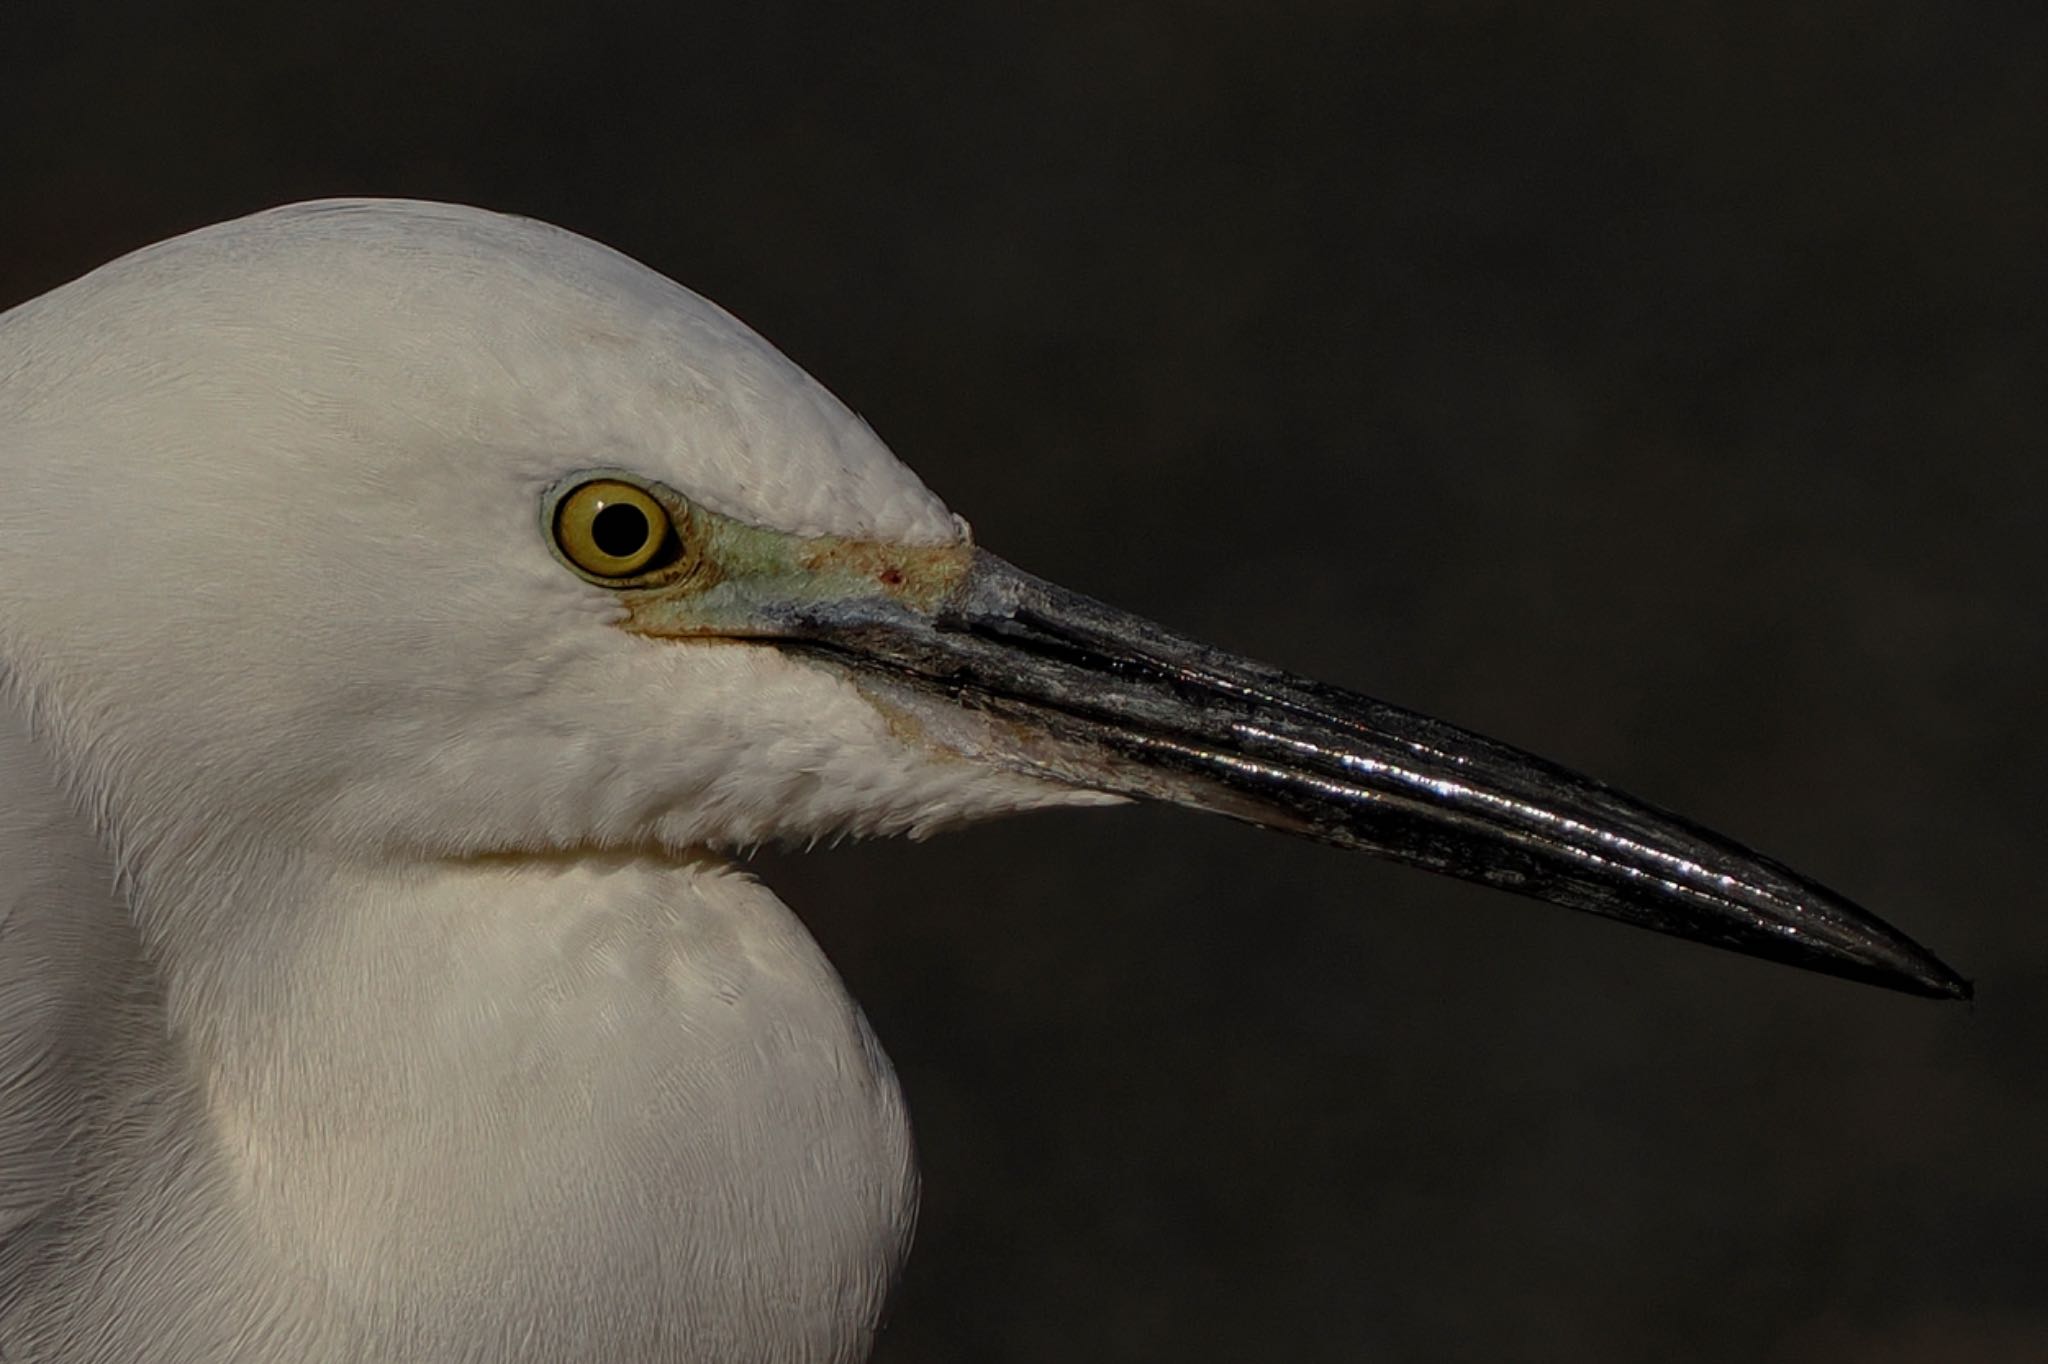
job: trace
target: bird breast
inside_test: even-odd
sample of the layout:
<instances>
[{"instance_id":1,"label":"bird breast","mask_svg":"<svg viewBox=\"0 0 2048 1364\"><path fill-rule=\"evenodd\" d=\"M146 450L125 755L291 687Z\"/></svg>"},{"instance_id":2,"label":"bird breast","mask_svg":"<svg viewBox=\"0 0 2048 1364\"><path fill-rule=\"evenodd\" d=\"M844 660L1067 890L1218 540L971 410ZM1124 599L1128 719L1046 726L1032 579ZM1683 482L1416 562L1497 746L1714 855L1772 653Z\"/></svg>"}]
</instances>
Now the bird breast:
<instances>
[{"instance_id":1,"label":"bird breast","mask_svg":"<svg viewBox=\"0 0 2048 1364\"><path fill-rule=\"evenodd\" d=\"M916 1191L907 1121L892 1071L829 965L799 923L763 886L714 862L616 856L479 859L379 878L338 877L290 917L307 928L305 941L241 956L266 982L204 980L171 989L169 1033L190 1048L194 1115L175 1130L197 1139L198 1169L142 1171L135 1183L150 1190L102 1240L158 1277L72 1313L79 1339L192 1340L192 1364L273 1364L283 1340L294 1357L362 1361L630 1359L678 1364L734 1360L849 1361L864 1358L908 1239ZM138 1239L204 1223L196 1252L160 1246L138 1255ZM180 995L209 1026L179 1027Z\"/></svg>"}]
</instances>

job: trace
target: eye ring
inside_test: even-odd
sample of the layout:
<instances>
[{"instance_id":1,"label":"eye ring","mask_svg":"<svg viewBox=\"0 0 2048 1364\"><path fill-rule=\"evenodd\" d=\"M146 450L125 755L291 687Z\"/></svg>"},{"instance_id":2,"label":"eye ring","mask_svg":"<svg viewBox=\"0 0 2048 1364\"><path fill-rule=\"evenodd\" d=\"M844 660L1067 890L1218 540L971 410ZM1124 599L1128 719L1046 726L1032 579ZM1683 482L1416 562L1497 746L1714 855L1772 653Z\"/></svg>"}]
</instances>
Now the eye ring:
<instances>
[{"instance_id":1,"label":"eye ring","mask_svg":"<svg viewBox=\"0 0 2048 1364\"><path fill-rule=\"evenodd\" d=\"M629 577L646 570L673 540L673 525L668 511L646 491L617 479L596 478L576 486L561 497L555 509L553 532L558 549L573 566L595 577L613 579Z\"/></svg>"}]
</instances>

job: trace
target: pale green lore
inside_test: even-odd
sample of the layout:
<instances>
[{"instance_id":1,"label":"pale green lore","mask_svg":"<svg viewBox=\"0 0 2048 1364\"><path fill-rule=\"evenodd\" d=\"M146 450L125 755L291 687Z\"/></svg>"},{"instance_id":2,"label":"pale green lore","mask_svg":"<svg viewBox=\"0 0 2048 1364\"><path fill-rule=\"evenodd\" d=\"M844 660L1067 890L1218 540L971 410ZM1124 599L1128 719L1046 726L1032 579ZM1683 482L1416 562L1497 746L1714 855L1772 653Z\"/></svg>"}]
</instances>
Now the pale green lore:
<instances>
[{"instance_id":1,"label":"pale green lore","mask_svg":"<svg viewBox=\"0 0 2048 1364\"><path fill-rule=\"evenodd\" d=\"M655 638L774 638L802 632L800 622L850 609L865 617L928 616L965 583L977 552L968 537L942 545L915 545L831 536L807 537L757 526L704 508L673 489L626 469L584 469L553 484L541 500L542 531L554 555L581 578L616 591L625 610L622 628ZM594 479L617 479L642 489L668 512L680 551L644 573L612 580L585 571L563 553L554 531L557 506L571 491Z\"/></svg>"}]
</instances>

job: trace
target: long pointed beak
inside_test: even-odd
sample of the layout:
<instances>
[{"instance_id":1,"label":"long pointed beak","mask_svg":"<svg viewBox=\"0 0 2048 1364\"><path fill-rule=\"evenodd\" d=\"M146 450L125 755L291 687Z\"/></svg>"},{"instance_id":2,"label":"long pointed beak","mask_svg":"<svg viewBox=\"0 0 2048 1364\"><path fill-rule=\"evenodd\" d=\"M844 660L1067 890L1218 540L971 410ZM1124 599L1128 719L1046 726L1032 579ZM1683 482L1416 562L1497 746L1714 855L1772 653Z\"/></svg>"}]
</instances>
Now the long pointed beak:
<instances>
[{"instance_id":1,"label":"long pointed beak","mask_svg":"<svg viewBox=\"0 0 2048 1364\"><path fill-rule=\"evenodd\" d=\"M896 596L827 597L785 607L769 632L782 643L997 716L1019 736L1013 764L1072 784L1200 808L1721 947L1928 997L1969 998L1971 985L1923 947L1843 897L1724 837L1530 754L1424 716L1267 667L1176 636L1154 624L1026 574L977 549L965 568L937 598L913 605Z\"/></svg>"},{"instance_id":2,"label":"long pointed beak","mask_svg":"<svg viewBox=\"0 0 2048 1364\"><path fill-rule=\"evenodd\" d=\"M909 698L929 712L981 711L971 756L1073 786L1204 809L1717 946L1928 997L1969 999L1971 984L1917 943L1837 894L1728 839L1536 756L1409 711L1230 655L1024 573L964 540L930 547L790 534L734 521L655 483L645 487L672 517L669 558L635 578L599 579L565 556L564 564L620 592L623 628L660 639L744 639L807 653L863 678L877 697ZM560 497L583 481L615 473L596 469L565 478L542 497L540 522L552 537Z\"/></svg>"}]
</instances>

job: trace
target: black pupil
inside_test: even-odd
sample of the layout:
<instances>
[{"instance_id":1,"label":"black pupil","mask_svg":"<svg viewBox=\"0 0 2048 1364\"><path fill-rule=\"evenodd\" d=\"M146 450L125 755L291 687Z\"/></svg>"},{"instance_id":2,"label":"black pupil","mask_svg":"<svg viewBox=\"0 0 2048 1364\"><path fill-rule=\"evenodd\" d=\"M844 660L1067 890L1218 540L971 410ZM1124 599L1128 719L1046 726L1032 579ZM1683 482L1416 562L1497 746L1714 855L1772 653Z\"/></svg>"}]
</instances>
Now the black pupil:
<instances>
[{"instance_id":1,"label":"black pupil","mask_svg":"<svg viewBox=\"0 0 2048 1364\"><path fill-rule=\"evenodd\" d=\"M635 554L645 546L651 532L647 517L640 508L627 504L615 503L601 508L592 520L591 535L596 546L608 556L623 558Z\"/></svg>"}]
</instances>

